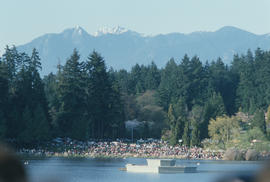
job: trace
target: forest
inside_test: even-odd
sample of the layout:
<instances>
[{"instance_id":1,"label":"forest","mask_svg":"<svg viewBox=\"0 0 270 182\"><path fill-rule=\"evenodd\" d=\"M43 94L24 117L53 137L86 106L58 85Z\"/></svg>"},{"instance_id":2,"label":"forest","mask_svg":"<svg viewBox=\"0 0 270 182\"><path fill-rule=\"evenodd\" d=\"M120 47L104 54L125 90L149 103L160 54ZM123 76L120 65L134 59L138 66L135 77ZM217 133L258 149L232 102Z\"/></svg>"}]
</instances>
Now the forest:
<instances>
[{"instance_id":1,"label":"forest","mask_svg":"<svg viewBox=\"0 0 270 182\"><path fill-rule=\"evenodd\" d=\"M179 62L171 58L164 68L158 68L154 62L149 65L135 65L129 70L116 70L108 68L102 56L95 51L91 52L86 60L81 60L79 52L75 49L64 65L57 65L57 72L41 77L39 73L42 67L38 52L34 48L31 55L18 51L15 46L11 47L7 46L0 60L0 138L5 141L12 142L22 145L32 145L41 144L57 137L67 137L83 141L91 139L104 139L131 138L130 129L126 124L128 120L138 124L134 129L134 137L138 139L155 138L169 141L173 145L180 143L189 146L197 146L207 142L209 138L221 145L235 145L235 137L243 144L258 138L264 141L269 140L270 108L270 52L258 49L253 52L249 50L243 55L235 55L230 65L224 64L221 58L203 64L197 56L190 57L186 54Z\"/></svg>"}]
</instances>

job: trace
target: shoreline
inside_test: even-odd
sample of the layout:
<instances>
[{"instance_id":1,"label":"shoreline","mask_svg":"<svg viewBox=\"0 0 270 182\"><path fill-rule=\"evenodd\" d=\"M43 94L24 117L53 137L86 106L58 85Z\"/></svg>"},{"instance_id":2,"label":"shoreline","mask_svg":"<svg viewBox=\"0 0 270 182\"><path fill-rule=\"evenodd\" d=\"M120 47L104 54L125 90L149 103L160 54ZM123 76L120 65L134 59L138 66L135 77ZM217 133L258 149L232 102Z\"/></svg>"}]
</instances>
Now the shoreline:
<instances>
[{"instance_id":1,"label":"shoreline","mask_svg":"<svg viewBox=\"0 0 270 182\"><path fill-rule=\"evenodd\" d=\"M162 159L169 159L188 160L211 160L222 161L226 161L222 159L213 158L215 159L203 158L190 158L178 156L148 156L128 155L121 156L111 155L66 155L57 153L53 155L32 154L27 154L17 153L20 158L72 158L70 159L74 158L93 159L117 159L136 158L143 158Z\"/></svg>"},{"instance_id":2,"label":"shoreline","mask_svg":"<svg viewBox=\"0 0 270 182\"><path fill-rule=\"evenodd\" d=\"M119 141L107 142L82 142L74 140L70 140L62 142L54 143L48 143L47 145L39 146L31 148L21 148L17 149L16 153L20 156L33 158L34 157L52 157L75 158L85 158L108 159L114 159L137 158L153 158L162 159L166 158L171 159L196 160L247 160L245 156L248 152L234 150L228 155L228 152L223 150L216 150L206 149L199 147L189 147L177 145L175 146L171 146L167 143L162 141L158 141L146 143L127 143ZM252 154L249 160L258 161L268 159L270 158L270 153L256 152L256 157L252 156ZM230 159L226 159L227 155L231 157Z\"/></svg>"},{"instance_id":3,"label":"shoreline","mask_svg":"<svg viewBox=\"0 0 270 182\"><path fill-rule=\"evenodd\" d=\"M50 158L77 159L87 159L108 160L112 159L113 160L124 160L128 158L139 158L144 159L148 158L153 159L167 159L186 160L199 160L204 161L208 160L213 161L249 161L247 160L234 160L220 159L214 158L216 159L202 158L188 158L176 156L164 156L160 157L152 156L141 156L133 155L119 156L109 155L111 156L101 155L94 155L90 156L80 155L67 155L69 156L59 154L53 155L25 154L18 154L19 158L23 159L21 160L37 159ZM251 161L255 161L259 162L262 161L269 160L269 158L259 158L261 159L253 160L249 160L251 163Z\"/></svg>"}]
</instances>

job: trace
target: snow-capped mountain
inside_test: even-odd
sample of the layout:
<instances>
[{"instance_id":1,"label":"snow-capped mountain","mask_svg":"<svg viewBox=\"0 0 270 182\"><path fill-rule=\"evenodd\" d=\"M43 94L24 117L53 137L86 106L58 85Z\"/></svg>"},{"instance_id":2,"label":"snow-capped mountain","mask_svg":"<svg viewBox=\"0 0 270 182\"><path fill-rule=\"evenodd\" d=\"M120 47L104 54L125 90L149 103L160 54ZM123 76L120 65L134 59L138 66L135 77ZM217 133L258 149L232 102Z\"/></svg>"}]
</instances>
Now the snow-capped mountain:
<instances>
[{"instance_id":1,"label":"snow-capped mountain","mask_svg":"<svg viewBox=\"0 0 270 182\"><path fill-rule=\"evenodd\" d=\"M95 31L94 36L101 36L107 34L121 34L128 31L128 29L118 26L116 27L111 28L107 27L104 27L100 28L96 33Z\"/></svg>"},{"instance_id":2,"label":"snow-capped mountain","mask_svg":"<svg viewBox=\"0 0 270 182\"><path fill-rule=\"evenodd\" d=\"M67 29L60 33L56 34L46 34L35 39L24 45L18 46L19 51L24 51L30 54L34 47L39 51L43 66L42 75L47 74L50 72L55 72L58 63L64 64L67 58L71 55L74 48L78 50L81 56L81 60L85 60L94 49L103 56L106 62L108 67L112 67L115 69L129 69L137 63L142 64L148 64L153 60L159 67L163 67L170 58L174 57L176 61L180 61L186 53L191 57L197 54L202 62L215 60L220 56L226 63L230 63L235 53L243 54L249 49L254 50L259 47L265 50L270 50L270 34L258 35L230 26L224 27L214 32L195 32L188 34L177 33L163 34L152 36L144 36L138 33L121 27L109 28L102 28L93 35L89 34L79 25L74 28Z\"/></svg>"}]
</instances>

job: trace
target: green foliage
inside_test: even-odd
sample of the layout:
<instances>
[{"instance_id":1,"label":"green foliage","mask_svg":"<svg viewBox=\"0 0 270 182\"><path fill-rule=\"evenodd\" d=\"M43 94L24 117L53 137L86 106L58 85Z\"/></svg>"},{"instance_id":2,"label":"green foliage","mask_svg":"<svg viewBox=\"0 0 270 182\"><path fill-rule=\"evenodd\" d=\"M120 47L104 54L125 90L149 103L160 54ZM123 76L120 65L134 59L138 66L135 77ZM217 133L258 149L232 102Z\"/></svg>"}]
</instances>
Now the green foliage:
<instances>
[{"instance_id":1,"label":"green foliage","mask_svg":"<svg viewBox=\"0 0 270 182\"><path fill-rule=\"evenodd\" d=\"M34 111L33 116L33 120L35 123L33 124L35 128L31 131L36 135L34 135L35 141L41 142L44 141L49 141L51 138L50 128L48 119L44 110L41 105L37 105L36 109Z\"/></svg>"},{"instance_id":2,"label":"green foliage","mask_svg":"<svg viewBox=\"0 0 270 182\"><path fill-rule=\"evenodd\" d=\"M196 146L200 145L200 132L198 128L198 124L195 124L195 122L192 126L191 138L190 143L191 146Z\"/></svg>"},{"instance_id":3,"label":"green foliage","mask_svg":"<svg viewBox=\"0 0 270 182\"><path fill-rule=\"evenodd\" d=\"M250 138L262 138L257 130L258 127L264 135L269 131L270 115L270 52L257 49L254 55L249 49L246 54L241 56L235 55L231 66L226 66L220 58L210 63L203 64L197 56L189 58L186 54L178 64L173 58L169 60L164 68L160 69L152 62L149 66L135 64L131 71L123 70L115 71L111 68L108 72L104 59L96 52L91 53L86 61L80 61L79 53L75 50L64 66L59 65L57 74L51 73L42 79L39 74L41 63L37 50L33 49L31 56L17 51L16 47L7 47L4 54L0 59L0 137L5 138L13 138L23 143L32 144L48 140L52 137L70 137L82 140L90 138L122 138L126 137L124 121L136 119L144 122L137 134L142 138L153 137L158 138L162 135L173 145L178 143L178 139L183 139L183 145L200 145L200 141L210 136L214 141L218 141L219 145L228 146L237 143L233 138L248 144L250 139L244 141L243 137ZM249 127L248 123L241 123L241 133L234 132L240 130L239 123L235 117L229 117L236 113L237 109L254 116ZM264 111L268 109L265 122ZM263 143L267 142L265 138L261 139ZM226 113L230 116L222 116Z\"/></svg>"},{"instance_id":4,"label":"green foliage","mask_svg":"<svg viewBox=\"0 0 270 182\"><path fill-rule=\"evenodd\" d=\"M35 142L35 137L36 129L35 131L36 125L36 124L34 120L31 112L29 108L30 107L26 107L23 112L22 115L22 122L25 124L24 129L20 134L18 138L18 140L22 142L23 143L31 144L31 143Z\"/></svg>"},{"instance_id":5,"label":"green foliage","mask_svg":"<svg viewBox=\"0 0 270 182\"><path fill-rule=\"evenodd\" d=\"M237 85L237 80L235 79L235 75L229 69L222 61L219 57L214 63L213 61L209 67L208 76L210 77L208 82L210 87L209 88L213 89L213 91L209 90L213 98L214 97L222 97L220 98L222 99L218 98L218 102L221 102L220 100L222 100L222 104L220 103L219 106L225 107L223 108L219 108L225 111L229 114L233 114L236 110L235 105L235 100Z\"/></svg>"},{"instance_id":6,"label":"green foliage","mask_svg":"<svg viewBox=\"0 0 270 182\"><path fill-rule=\"evenodd\" d=\"M200 128L199 128L203 123L203 108L201 106L195 105L194 107L193 105L192 111L190 113L191 125L192 129L191 134L191 138L190 145L195 146L201 145L200 144Z\"/></svg>"},{"instance_id":7,"label":"green foliage","mask_svg":"<svg viewBox=\"0 0 270 182\"><path fill-rule=\"evenodd\" d=\"M201 122L200 127L201 139L207 138L209 137L208 133L208 129L209 121L212 119L216 119L217 116L221 116L225 114L226 114L224 105L223 100L220 94L217 94L214 92L206 103L203 109L203 122Z\"/></svg>"},{"instance_id":8,"label":"green foliage","mask_svg":"<svg viewBox=\"0 0 270 182\"><path fill-rule=\"evenodd\" d=\"M87 104L88 102L88 113L91 117L92 137L97 138L104 138L104 135L109 136L108 130L104 130L109 127L110 105L110 101L112 89L111 84L109 80L109 74L107 73L105 63L102 57L98 53L94 51L88 58L86 65L87 76L89 81L88 88L88 92L89 94Z\"/></svg>"},{"instance_id":9,"label":"green foliage","mask_svg":"<svg viewBox=\"0 0 270 182\"><path fill-rule=\"evenodd\" d=\"M168 115L168 119L171 132L171 137L170 142L173 146L174 145L179 142L177 141L182 138L184 129L184 124L187 120L187 112L186 107L183 101L184 100L179 99L177 103L173 105L172 104L169 106Z\"/></svg>"},{"instance_id":10,"label":"green foliage","mask_svg":"<svg viewBox=\"0 0 270 182\"><path fill-rule=\"evenodd\" d=\"M268 126L270 123L270 104L267 109L266 118L266 122Z\"/></svg>"},{"instance_id":11,"label":"green foliage","mask_svg":"<svg viewBox=\"0 0 270 182\"><path fill-rule=\"evenodd\" d=\"M58 109L57 116L57 121L61 135L65 137L74 137L72 130L72 128L74 125L85 112L85 101L86 95L84 86L82 69L82 65L79 61L79 56L78 51L74 50L72 55L67 61L61 73L59 73L59 80L58 87L59 101L61 104Z\"/></svg>"},{"instance_id":12,"label":"green foliage","mask_svg":"<svg viewBox=\"0 0 270 182\"><path fill-rule=\"evenodd\" d=\"M7 120L6 116L8 111L9 101L9 96L8 92L9 88L8 79L8 72L7 67L5 63L0 61L0 139L2 139L6 137L7 129Z\"/></svg>"},{"instance_id":13,"label":"green foliage","mask_svg":"<svg viewBox=\"0 0 270 182\"><path fill-rule=\"evenodd\" d=\"M122 97L125 116L125 120L132 120L137 118L137 116L138 118L139 108L136 102L136 97L133 95L131 95L123 94Z\"/></svg>"},{"instance_id":14,"label":"green foliage","mask_svg":"<svg viewBox=\"0 0 270 182\"><path fill-rule=\"evenodd\" d=\"M147 91L137 97L136 99L138 106L143 107L144 107L148 105L157 105L155 95L156 94L155 91L149 90L147 90Z\"/></svg>"},{"instance_id":15,"label":"green foliage","mask_svg":"<svg viewBox=\"0 0 270 182\"><path fill-rule=\"evenodd\" d=\"M22 120L25 125L25 127L21 134L20 133L19 141L23 142L21 143L31 144L40 142L44 141L48 141L50 138L50 130L48 122L45 114L41 106L39 104L34 111L30 111L29 107L26 107L24 111L22 116Z\"/></svg>"},{"instance_id":16,"label":"green foliage","mask_svg":"<svg viewBox=\"0 0 270 182\"><path fill-rule=\"evenodd\" d=\"M265 118L264 111L262 110L256 110L255 115L254 113L254 117L252 121L252 127L258 127L265 135L266 133L266 127Z\"/></svg>"},{"instance_id":17,"label":"green foliage","mask_svg":"<svg viewBox=\"0 0 270 182\"><path fill-rule=\"evenodd\" d=\"M254 127L254 128L249 130L246 132L246 136L243 138L245 139L249 142L252 142L254 140L266 140L264 133L262 132L260 128Z\"/></svg>"},{"instance_id":18,"label":"green foliage","mask_svg":"<svg viewBox=\"0 0 270 182\"><path fill-rule=\"evenodd\" d=\"M7 122L2 112L0 110L0 140L5 138L6 136L7 129L6 122Z\"/></svg>"},{"instance_id":19,"label":"green foliage","mask_svg":"<svg viewBox=\"0 0 270 182\"><path fill-rule=\"evenodd\" d=\"M190 144L190 135L189 122L187 122L189 121L185 122L184 133L183 134L183 138L182 136L183 143L185 146L189 146Z\"/></svg>"},{"instance_id":20,"label":"green foliage","mask_svg":"<svg viewBox=\"0 0 270 182\"><path fill-rule=\"evenodd\" d=\"M259 152L262 151L266 150L266 151L270 150L270 142L268 141L267 140L264 134L261 130L260 128L256 127L253 128L242 132L235 136L234 135L234 139L227 143L226 147L228 148L235 147L233 148L246 149L244 150L250 149L254 149Z\"/></svg>"},{"instance_id":21,"label":"green foliage","mask_svg":"<svg viewBox=\"0 0 270 182\"><path fill-rule=\"evenodd\" d=\"M161 81L158 90L159 97L159 101L160 105L164 108L165 111L167 111L177 91L177 82L176 78L178 77L178 71L177 66L173 58L166 64L164 71L163 69L161 75Z\"/></svg>"},{"instance_id":22,"label":"green foliage","mask_svg":"<svg viewBox=\"0 0 270 182\"><path fill-rule=\"evenodd\" d=\"M225 148L225 144L230 141L235 133L239 133L240 128L239 123L239 119L236 117L235 116L229 117L225 115L221 117L217 117L216 119L211 119L208 127L209 129L209 136L210 136L212 140L216 141L218 143L222 143L224 146Z\"/></svg>"},{"instance_id":23,"label":"green foliage","mask_svg":"<svg viewBox=\"0 0 270 182\"><path fill-rule=\"evenodd\" d=\"M168 119L170 127L171 133L170 139L170 143L171 145L175 145L177 142L177 136L175 132L176 119L174 115L173 105L172 104L169 106L168 115Z\"/></svg>"},{"instance_id":24,"label":"green foliage","mask_svg":"<svg viewBox=\"0 0 270 182\"><path fill-rule=\"evenodd\" d=\"M151 136L149 136L149 133L146 135L150 137L159 138L160 138L162 130L165 126L166 114L163 110L162 107L158 106L156 100L156 93L155 91L147 90L146 92L137 96L136 101L136 107L138 108L137 119L140 121L147 121L148 125L148 129L151 134ZM145 135L144 138L146 137Z\"/></svg>"}]
</instances>

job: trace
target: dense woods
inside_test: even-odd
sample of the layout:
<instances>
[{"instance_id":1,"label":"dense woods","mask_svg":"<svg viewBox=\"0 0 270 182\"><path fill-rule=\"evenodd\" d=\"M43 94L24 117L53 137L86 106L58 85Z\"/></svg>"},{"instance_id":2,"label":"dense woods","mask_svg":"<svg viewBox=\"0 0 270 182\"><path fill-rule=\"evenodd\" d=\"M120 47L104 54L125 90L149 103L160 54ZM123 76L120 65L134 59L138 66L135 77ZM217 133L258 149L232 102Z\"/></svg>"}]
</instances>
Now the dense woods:
<instances>
[{"instance_id":1,"label":"dense woods","mask_svg":"<svg viewBox=\"0 0 270 182\"><path fill-rule=\"evenodd\" d=\"M16 142L20 144L29 145L45 142L57 137L68 137L80 140L95 139L131 138L130 130L124 121L131 121L137 125L132 126L135 138L161 138L169 141L173 145L179 142L186 145L200 145L202 140L210 137L217 141L228 142L233 134L232 127L261 134L266 138L269 134L267 128L270 117L264 117L270 115L270 52L257 49L253 54L249 49L245 55L235 55L230 65L225 65L221 58L203 64L197 56L190 57L186 54L180 62L176 62L173 58L169 60L164 68L159 69L153 61L150 65L134 65L130 71L108 69L102 56L95 51L90 53L87 60L81 60L79 54L75 49L64 65L58 65L57 73L51 73L41 78L39 72L42 68L38 53L34 48L31 56L17 51L16 47L6 47L6 51L0 59L0 137L5 140ZM235 115L241 114L249 119L239 122ZM222 131L227 127L229 132Z\"/></svg>"}]
</instances>

